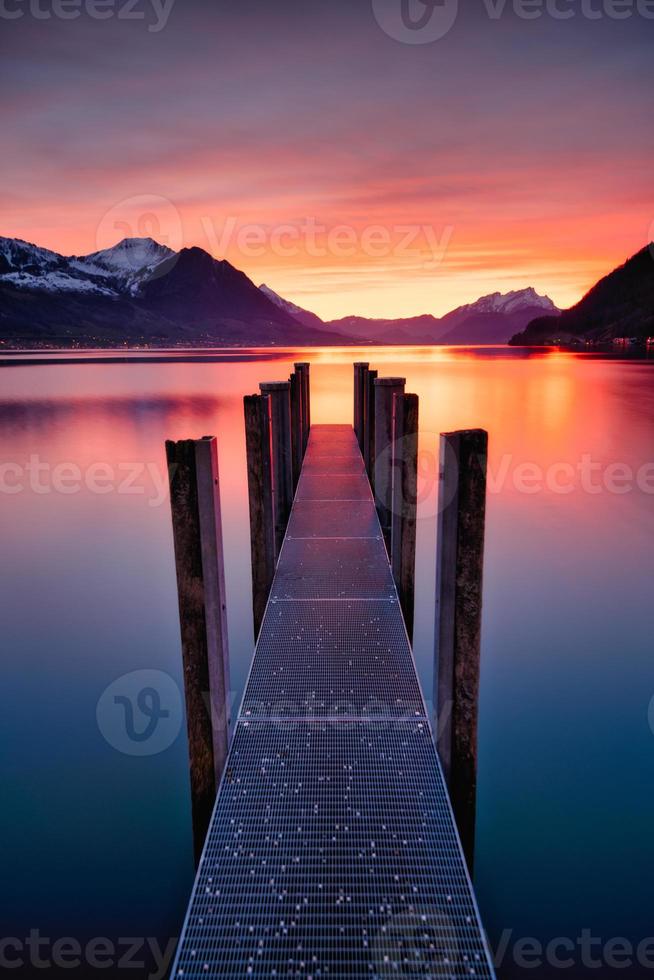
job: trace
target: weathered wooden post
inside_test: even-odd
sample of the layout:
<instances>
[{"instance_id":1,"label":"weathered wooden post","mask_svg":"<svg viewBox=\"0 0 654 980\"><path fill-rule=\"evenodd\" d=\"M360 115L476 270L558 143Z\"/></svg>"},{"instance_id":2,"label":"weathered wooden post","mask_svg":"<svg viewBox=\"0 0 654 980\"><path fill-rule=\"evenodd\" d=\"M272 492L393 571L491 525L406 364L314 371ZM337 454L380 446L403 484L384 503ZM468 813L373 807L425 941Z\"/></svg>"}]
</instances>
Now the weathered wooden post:
<instances>
[{"instance_id":1,"label":"weathered wooden post","mask_svg":"<svg viewBox=\"0 0 654 980\"><path fill-rule=\"evenodd\" d=\"M275 539L275 557L279 557L293 500L293 485L290 396L290 382L267 382L260 384L261 393L268 396L270 405L271 442L272 450L272 475Z\"/></svg>"},{"instance_id":2,"label":"weathered wooden post","mask_svg":"<svg viewBox=\"0 0 654 980\"><path fill-rule=\"evenodd\" d=\"M197 863L200 856L228 749L229 717L229 664L217 446L215 436L196 440L166 441L166 451L169 477L182 647L189 754L194 848Z\"/></svg>"},{"instance_id":3,"label":"weathered wooden post","mask_svg":"<svg viewBox=\"0 0 654 980\"><path fill-rule=\"evenodd\" d=\"M389 555L391 542L393 454L393 395L404 393L405 379L394 377L378 378L374 380L375 402L375 431L374 438L373 487L378 515Z\"/></svg>"},{"instance_id":4,"label":"weathered wooden post","mask_svg":"<svg viewBox=\"0 0 654 980\"><path fill-rule=\"evenodd\" d=\"M292 459L293 489L295 490L298 482L304 453L304 437L302 419L302 403L303 383L302 374L294 372L290 377L291 433Z\"/></svg>"},{"instance_id":5,"label":"weathered wooden post","mask_svg":"<svg viewBox=\"0 0 654 980\"><path fill-rule=\"evenodd\" d=\"M435 692L437 745L469 869L472 873L474 854L477 764L477 731L485 523L488 434L480 429L443 433L440 442L440 474L437 565Z\"/></svg>"},{"instance_id":6,"label":"weathered wooden post","mask_svg":"<svg viewBox=\"0 0 654 980\"><path fill-rule=\"evenodd\" d=\"M296 362L294 366L296 373L301 377L301 402L302 424L303 441L302 448L302 456L304 456L309 436L310 422L310 362Z\"/></svg>"},{"instance_id":7,"label":"weathered wooden post","mask_svg":"<svg viewBox=\"0 0 654 980\"><path fill-rule=\"evenodd\" d=\"M372 486L374 478L374 469L373 465L374 459L375 429L375 392L374 383L378 376L378 370L369 370L366 374L364 380L364 447L363 451L365 467Z\"/></svg>"},{"instance_id":8,"label":"weathered wooden post","mask_svg":"<svg viewBox=\"0 0 654 980\"><path fill-rule=\"evenodd\" d=\"M354 429L360 449L363 454L364 444L365 402L365 376L369 368L369 362L354 362Z\"/></svg>"},{"instance_id":9,"label":"weathered wooden post","mask_svg":"<svg viewBox=\"0 0 654 980\"><path fill-rule=\"evenodd\" d=\"M303 437L303 455L305 451L308 441L311 423L310 386L310 362L296 362L294 365L296 371L301 375L302 381L302 415Z\"/></svg>"},{"instance_id":10,"label":"weathered wooden post","mask_svg":"<svg viewBox=\"0 0 654 980\"><path fill-rule=\"evenodd\" d=\"M260 395L244 396L244 405L251 550L253 605L254 633L256 640L260 629L275 571L275 546L269 416L269 399Z\"/></svg>"},{"instance_id":11,"label":"weathered wooden post","mask_svg":"<svg viewBox=\"0 0 654 980\"><path fill-rule=\"evenodd\" d=\"M419 398L414 394L395 394L394 399L392 520L391 545L391 565L409 637L412 641L414 617L417 500L418 428Z\"/></svg>"}]
</instances>

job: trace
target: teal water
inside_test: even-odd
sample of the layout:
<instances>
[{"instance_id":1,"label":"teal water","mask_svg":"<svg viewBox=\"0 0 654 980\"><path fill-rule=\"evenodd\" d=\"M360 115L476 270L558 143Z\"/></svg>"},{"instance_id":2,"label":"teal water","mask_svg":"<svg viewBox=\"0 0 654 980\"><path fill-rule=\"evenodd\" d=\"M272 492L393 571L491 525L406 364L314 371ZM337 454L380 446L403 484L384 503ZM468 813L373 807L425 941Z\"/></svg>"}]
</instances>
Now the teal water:
<instances>
[{"instance_id":1,"label":"teal water","mask_svg":"<svg viewBox=\"0 0 654 980\"><path fill-rule=\"evenodd\" d=\"M489 430L491 445L480 713L479 790L476 885L492 947L501 947L500 977L612 976L621 963L630 976L649 976L654 966L654 944L637 946L653 935L654 848L650 832L654 815L654 610L650 595L654 569L654 392L652 364L555 353L388 349L364 352L381 373L402 374L422 399L415 655L427 699L431 701L432 671L437 434L452 428L482 425ZM151 755L133 755L103 727L101 697L109 685L137 670L162 671L181 689L181 666L170 516L165 491L164 439L217 434L219 441L233 702L240 698L252 652L247 504L241 398L262 380L286 379L298 352L235 353L194 362L52 364L0 367L0 459L2 672L0 726L2 762L2 966L17 965L13 975L58 974L120 976L136 962L131 975L157 976L156 962L181 925L193 873L185 736L181 713L171 719L170 742ZM362 358L360 351L320 350L300 355L312 361L313 421L350 421L352 361ZM539 955L537 944L558 943ZM74 948L95 941L77 957Z\"/></svg>"}]
</instances>

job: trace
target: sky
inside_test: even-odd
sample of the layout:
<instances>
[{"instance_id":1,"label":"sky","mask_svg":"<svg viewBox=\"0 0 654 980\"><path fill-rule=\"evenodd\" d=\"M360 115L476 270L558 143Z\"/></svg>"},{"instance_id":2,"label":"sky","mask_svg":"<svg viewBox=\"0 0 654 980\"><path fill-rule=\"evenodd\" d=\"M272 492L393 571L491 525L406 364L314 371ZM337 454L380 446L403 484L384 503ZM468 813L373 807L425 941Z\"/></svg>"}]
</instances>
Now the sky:
<instances>
[{"instance_id":1,"label":"sky","mask_svg":"<svg viewBox=\"0 0 654 980\"><path fill-rule=\"evenodd\" d=\"M69 254L87 254L129 236L151 236L175 248L197 244L325 319L352 314L382 317L440 314L487 293L533 286L563 307L573 304L598 279L654 238L654 57L654 0L444 0L246 0L0 0L0 232Z\"/></svg>"}]
</instances>

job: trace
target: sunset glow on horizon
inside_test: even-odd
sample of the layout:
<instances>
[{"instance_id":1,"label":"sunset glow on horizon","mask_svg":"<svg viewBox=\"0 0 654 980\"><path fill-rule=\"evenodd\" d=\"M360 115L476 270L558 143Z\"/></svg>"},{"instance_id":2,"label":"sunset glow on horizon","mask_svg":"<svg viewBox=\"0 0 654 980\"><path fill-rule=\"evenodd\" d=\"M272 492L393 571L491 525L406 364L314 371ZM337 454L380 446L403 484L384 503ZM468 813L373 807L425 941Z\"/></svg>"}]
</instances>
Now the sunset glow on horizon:
<instances>
[{"instance_id":1,"label":"sunset glow on horizon","mask_svg":"<svg viewBox=\"0 0 654 980\"><path fill-rule=\"evenodd\" d=\"M150 236L174 248L197 245L325 319L354 314L379 317L439 315L488 293L533 287L563 308L572 305L598 280L654 238L651 103L651 20L523 20L508 12L501 21L490 21L483 7L465 9L447 36L430 45L403 44L383 33L368 3L307 9L288 1L275 7L250 1L231 8L193 2L174 5L164 30L152 34L138 21L39 21L26 17L4 26L3 69L12 80L5 120L0 235L19 237L65 254L86 254L130 236ZM57 132L57 150L45 152Z\"/></svg>"}]
</instances>

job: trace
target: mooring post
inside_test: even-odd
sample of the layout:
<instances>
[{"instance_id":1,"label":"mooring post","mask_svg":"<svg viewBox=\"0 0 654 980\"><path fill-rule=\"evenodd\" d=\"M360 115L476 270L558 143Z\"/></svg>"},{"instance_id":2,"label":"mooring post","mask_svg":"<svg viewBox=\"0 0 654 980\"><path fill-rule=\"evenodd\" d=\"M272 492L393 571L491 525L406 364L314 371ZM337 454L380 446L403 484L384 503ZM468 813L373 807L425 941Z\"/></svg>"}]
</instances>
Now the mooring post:
<instances>
[{"instance_id":1,"label":"mooring post","mask_svg":"<svg viewBox=\"0 0 654 980\"><path fill-rule=\"evenodd\" d=\"M372 486L374 479L374 469L373 465L374 459L375 429L375 392L374 383L378 376L378 370L368 370L364 376L364 445L363 452L365 467Z\"/></svg>"},{"instance_id":2,"label":"mooring post","mask_svg":"<svg viewBox=\"0 0 654 980\"><path fill-rule=\"evenodd\" d=\"M311 411L310 413L310 362L296 362L294 365L295 370L299 375L301 379L301 400L302 422L303 441L302 450L302 457L304 456L309 436Z\"/></svg>"},{"instance_id":3,"label":"mooring post","mask_svg":"<svg viewBox=\"0 0 654 980\"><path fill-rule=\"evenodd\" d=\"M373 487L378 515L389 555L391 544L392 506L393 449L393 395L404 393L405 379L394 377L389 378L378 378L374 380L375 402L375 429L374 438Z\"/></svg>"},{"instance_id":4,"label":"mooring post","mask_svg":"<svg viewBox=\"0 0 654 980\"><path fill-rule=\"evenodd\" d=\"M303 433L303 447L302 451L304 455L308 441L311 422L310 391L310 362L296 362L294 365L295 371L301 376L302 429Z\"/></svg>"},{"instance_id":5,"label":"mooring post","mask_svg":"<svg viewBox=\"0 0 654 980\"><path fill-rule=\"evenodd\" d=\"M229 716L229 666L224 572L217 447L215 436L196 440L166 441L166 450L169 478L182 648L189 754L194 848L197 863L201 854L228 748Z\"/></svg>"},{"instance_id":6,"label":"mooring post","mask_svg":"<svg viewBox=\"0 0 654 980\"><path fill-rule=\"evenodd\" d=\"M477 732L484 548L488 433L480 429L443 433L440 440L440 472L436 598L436 649L434 702L436 706L437 745L468 866L472 874L474 853L477 767Z\"/></svg>"},{"instance_id":7,"label":"mooring post","mask_svg":"<svg viewBox=\"0 0 654 980\"><path fill-rule=\"evenodd\" d=\"M412 641L414 616L417 497L418 434L419 398L414 394L394 394L392 523L391 542L391 565L409 637Z\"/></svg>"},{"instance_id":8,"label":"mooring post","mask_svg":"<svg viewBox=\"0 0 654 980\"><path fill-rule=\"evenodd\" d=\"M303 379L300 373L294 372L290 377L291 433L292 457L293 489L296 489L299 478L304 452L304 437L302 419L302 407Z\"/></svg>"},{"instance_id":9,"label":"mooring post","mask_svg":"<svg viewBox=\"0 0 654 980\"><path fill-rule=\"evenodd\" d=\"M267 382L260 384L261 393L268 396L270 405L271 442L272 450L272 477L275 535L275 557L279 557L293 500L293 478L291 428L290 383L286 382Z\"/></svg>"},{"instance_id":10,"label":"mooring post","mask_svg":"<svg viewBox=\"0 0 654 980\"><path fill-rule=\"evenodd\" d=\"M275 546L269 418L269 399L260 395L244 396L244 405L251 550L254 633L256 641L260 629L275 571Z\"/></svg>"},{"instance_id":11,"label":"mooring post","mask_svg":"<svg viewBox=\"0 0 654 980\"><path fill-rule=\"evenodd\" d=\"M354 429L360 449L363 453L364 447L365 402L365 376L369 368L369 362L355 362L353 366L354 368Z\"/></svg>"}]
</instances>

